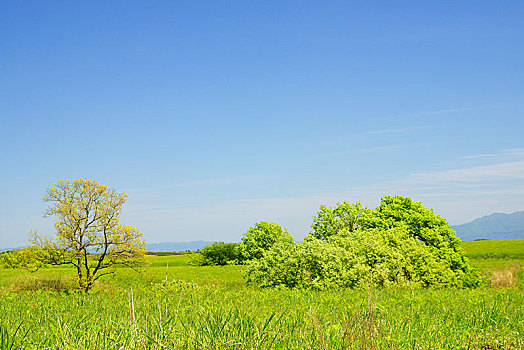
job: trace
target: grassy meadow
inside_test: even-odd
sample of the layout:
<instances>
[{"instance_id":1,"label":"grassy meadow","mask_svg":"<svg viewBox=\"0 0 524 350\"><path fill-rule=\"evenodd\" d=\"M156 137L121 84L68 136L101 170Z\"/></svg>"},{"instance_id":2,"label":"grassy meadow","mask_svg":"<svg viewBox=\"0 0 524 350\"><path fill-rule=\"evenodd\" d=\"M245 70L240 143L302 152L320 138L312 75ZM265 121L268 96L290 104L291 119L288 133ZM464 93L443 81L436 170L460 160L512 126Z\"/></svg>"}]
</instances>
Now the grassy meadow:
<instances>
[{"instance_id":1,"label":"grassy meadow","mask_svg":"<svg viewBox=\"0 0 524 350\"><path fill-rule=\"evenodd\" d=\"M188 265L192 255L147 256L151 264L139 273L121 267L114 276L107 276L99 281L94 291L86 295L76 291L74 270L67 268L46 268L34 273L23 270L0 269L0 349L524 349L524 240L492 241L463 242L463 246L473 265L483 271L486 286L475 289L406 289L332 290L324 291L259 289L245 284L242 275L243 266L199 267Z\"/></svg>"}]
</instances>

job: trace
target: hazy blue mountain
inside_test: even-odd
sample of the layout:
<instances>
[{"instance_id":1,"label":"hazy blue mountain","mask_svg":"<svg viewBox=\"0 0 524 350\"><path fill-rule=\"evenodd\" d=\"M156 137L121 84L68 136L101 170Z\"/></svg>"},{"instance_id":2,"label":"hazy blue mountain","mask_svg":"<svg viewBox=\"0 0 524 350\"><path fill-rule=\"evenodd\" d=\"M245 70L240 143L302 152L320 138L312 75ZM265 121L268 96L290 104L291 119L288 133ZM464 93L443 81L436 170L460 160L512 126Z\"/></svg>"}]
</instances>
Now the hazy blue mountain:
<instances>
[{"instance_id":1,"label":"hazy blue mountain","mask_svg":"<svg viewBox=\"0 0 524 350\"><path fill-rule=\"evenodd\" d=\"M510 214L497 213L482 217L465 224L452 226L452 229L454 229L459 237L463 240L490 239L520 239L524 238L524 211L521 211Z\"/></svg>"},{"instance_id":2,"label":"hazy blue mountain","mask_svg":"<svg viewBox=\"0 0 524 350\"><path fill-rule=\"evenodd\" d=\"M154 243L150 243L146 245L147 251L154 252L183 252L188 250L193 251L200 249L207 245L214 243L200 240L199 241L183 242L170 242Z\"/></svg>"},{"instance_id":3,"label":"hazy blue mountain","mask_svg":"<svg viewBox=\"0 0 524 350\"><path fill-rule=\"evenodd\" d=\"M147 251L154 252L184 252L188 250L193 251L200 249L207 245L214 243L200 240L199 241L183 242L172 242L152 243L146 244ZM23 247L18 247L16 248L0 248L0 252L7 251L15 249L20 249Z\"/></svg>"}]
</instances>

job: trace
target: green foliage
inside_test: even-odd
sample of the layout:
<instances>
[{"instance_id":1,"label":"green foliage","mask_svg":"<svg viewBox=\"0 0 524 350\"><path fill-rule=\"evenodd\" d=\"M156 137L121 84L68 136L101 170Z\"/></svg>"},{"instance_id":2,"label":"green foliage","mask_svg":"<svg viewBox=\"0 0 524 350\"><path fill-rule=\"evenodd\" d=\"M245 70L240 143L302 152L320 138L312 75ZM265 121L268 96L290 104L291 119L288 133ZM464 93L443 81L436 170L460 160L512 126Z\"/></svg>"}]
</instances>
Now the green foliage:
<instances>
[{"instance_id":1,"label":"green foliage","mask_svg":"<svg viewBox=\"0 0 524 350\"><path fill-rule=\"evenodd\" d=\"M320 210L314 218L311 226L312 230L310 233L310 237L325 240L329 237L338 234L339 231L344 230L352 231L369 226L369 223L372 218L372 210L365 207L359 202L354 205L347 202L339 203L333 208L321 205Z\"/></svg>"},{"instance_id":2,"label":"green foliage","mask_svg":"<svg viewBox=\"0 0 524 350\"><path fill-rule=\"evenodd\" d=\"M199 266L228 265L243 264L248 261L261 258L264 252L271 248L274 244L279 242L288 244L293 242L293 238L287 230L283 230L281 226L277 224L268 222L258 222L243 235L241 243L232 243L216 242L201 249L191 260L191 264Z\"/></svg>"},{"instance_id":3,"label":"green foliage","mask_svg":"<svg viewBox=\"0 0 524 350\"><path fill-rule=\"evenodd\" d=\"M22 266L22 262L21 261L20 256L16 250L12 251L7 251L0 254L0 266L7 268L18 268Z\"/></svg>"},{"instance_id":4,"label":"green foliage","mask_svg":"<svg viewBox=\"0 0 524 350\"><path fill-rule=\"evenodd\" d=\"M37 247L33 246L31 247L16 249L0 254L0 266L7 268L24 268L33 271L38 270L42 265L42 258L46 253Z\"/></svg>"},{"instance_id":5,"label":"green foliage","mask_svg":"<svg viewBox=\"0 0 524 350\"><path fill-rule=\"evenodd\" d=\"M219 265L238 264L241 258L240 251L240 243L232 243L217 242L206 246L199 251L199 255L191 261L195 265L205 266L210 265Z\"/></svg>"},{"instance_id":6,"label":"green foliage","mask_svg":"<svg viewBox=\"0 0 524 350\"><path fill-rule=\"evenodd\" d=\"M30 232L30 241L37 247L39 252L38 258L43 264L62 265L70 265L76 267L79 288L87 293L92 287L96 280L102 276L114 273L114 267L121 265L133 267L143 266L145 262L146 247L140 231L132 226L120 224L119 218L123 205L127 199L127 194L112 189L93 180L82 179L70 180L61 180L52 187L48 188L43 200L51 204L45 211L45 216L55 216L56 238L50 238L35 232Z\"/></svg>"},{"instance_id":7,"label":"green foliage","mask_svg":"<svg viewBox=\"0 0 524 350\"><path fill-rule=\"evenodd\" d=\"M466 278L463 272L450 269L448 262L439 258L438 254L430 249L422 242L412 237L405 228L398 227L387 230L379 229L356 230L352 231L342 230L335 236L328 237L327 241L311 238L302 243L291 245L276 245L260 259L250 262L246 271L247 281L266 287L278 286L320 289L333 288L359 288L371 286L380 287L395 285L463 287L469 285L474 276Z\"/></svg>"},{"instance_id":8,"label":"green foliage","mask_svg":"<svg viewBox=\"0 0 524 350\"><path fill-rule=\"evenodd\" d=\"M383 198L376 210L365 208L359 203L352 205L346 202L339 204L333 209L323 206L313 221L312 231L304 243L293 245L277 245L266 253L260 260L251 262L246 272L246 280L264 286L277 286L324 289L326 288L401 285L452 287L474 287L480 283L478 273L471 268L460 247L460 241L450 227L446 220L409 198L397 196L393 197L388 196Z\"/></svg>"},{"instance_id":9,"label":"green foliage","mask_svg":"<svg viewBox=\"0 0 524 350\"><path fill-rule=\"evenodd\" d=\"M240 248L242 259L246 261L261 258L264 252L268 250L276 243L292 243L294 240L290 233L285 229L283 230L281 226L277 224L269 222L258 222L243 235L241 245L240 243Z\"/></svg>"},{"instance_id":10,"label":"green foliage","mask_svg":"<svg viewBox=\"0 0 524 350\"><path fill-rule=\"evenodd\" d=\"M372 227L379 227L385 229L402 226L406 227L410 235L421 241L444 260L449 261L452 270L467 270L467 261L461 248L460 244L460 240L445 219L433 212L433 210L423 207L421 202L413 202L412 198L397 196L387 196L382 198L382 201L375 211L377 220L372 221Z\"/></svg>"}]
</instances>

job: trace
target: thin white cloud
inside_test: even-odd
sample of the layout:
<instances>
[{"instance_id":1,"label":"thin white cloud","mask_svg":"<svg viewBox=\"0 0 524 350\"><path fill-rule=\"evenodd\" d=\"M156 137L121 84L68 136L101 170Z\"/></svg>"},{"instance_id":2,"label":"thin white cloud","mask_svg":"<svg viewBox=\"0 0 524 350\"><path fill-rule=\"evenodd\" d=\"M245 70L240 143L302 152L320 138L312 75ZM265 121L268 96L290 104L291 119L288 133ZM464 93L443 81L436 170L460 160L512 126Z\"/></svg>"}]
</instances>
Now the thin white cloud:
<instances>
[{"instance_id":1,"label":"thin white cloud","mask_svg":"<svg viewBox=\"0 0 524 350\"><path fill-rule=\"evenodd\" d=\"M497 159L513 157L524 157L524 148L514 148L512 149L506 149L499 152L487 154L470 155L461 157L461 159L478 159L482 158Z\"/></svg>"},{"instance_id":2,"label":"thin white cloud","mask_svg":"<svg viewBox=\"0 0 524 350\"><path fill-rule=\"evenodd\" d=\"M462 159L472 159L487 158L491 158L500 156L500 154L478 154L480 155L476 155L464 156L460 158Z\"/></svg>"},{"instance_id":3,"label":"thin white cloud","mask_svg":"<svg viewBox=\"0 0 524 350\"><path fill-rule=\"evenodd\" d=\"M331 146L337 146L344 145L350 143L354 143L356 139L363 140L361 139L373 138L373 136L379 136L393 134L401 134L406 133L417 132L422 130L432 129L436 127L432 125L423 125L421 126L409 126L405 127L393 128L370 130L346 135L326 143L326 145Z\"/></svg>"},{"instance_id":4,"label":"thin white cloud","mask_svg":"<svg viewBox=\"0 0 524 350\"><path fill-rule=\"evenodd\" d=\"M439 171L428 173L416 173L411 176L411 179L415 182L429 183L440 182L462 182L485 181L516 180L524 179L524 160L509 162L468 168Z\"/></svg>"}]
</instances>

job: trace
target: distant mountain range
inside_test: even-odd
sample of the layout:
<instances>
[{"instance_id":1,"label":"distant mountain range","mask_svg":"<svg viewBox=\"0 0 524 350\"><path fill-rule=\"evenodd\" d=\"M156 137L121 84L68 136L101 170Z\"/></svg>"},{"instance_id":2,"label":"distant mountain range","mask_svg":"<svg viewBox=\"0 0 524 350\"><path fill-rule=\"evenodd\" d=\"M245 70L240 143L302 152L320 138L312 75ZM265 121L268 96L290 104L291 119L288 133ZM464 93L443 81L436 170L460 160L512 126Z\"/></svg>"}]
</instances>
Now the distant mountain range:
<instances>
[{"instance_id":1,"label":"distant mountain range","mask_svg":"<svg viewBox=\"0 0 524 350\"><path fill-rule=\"evenodd\" d=\"M146 244L147 251L152 252L177 252L194 251L202 248L207 245L214 243L200 240L197 241L183 242L172 242L152 243Z\"/></svg>"},{"instance_id":2,"label":"distant mountain range","mask_svg":"<svg viewBox=\"0 0 524 350\"><path fill-rule=\"evenodd\" d=\"M465 224L452 226L452 228L462 240L469 240L488 239L492 240L501 239L524 239L524 210L510 214L497 213L482 217Z\"/></svg>"},{"instance_id":3,"label":"distant mountain range","mask_svg":"<svg viewBox=\"0 0 524 350\"><path fill-rule=\"evenodd\" d=\"M197 241L183 242L172 242L152 243L146 244L146 248L148 252L176 252L195 251L202 248L207 245L214 243L200 240ZM0 248L0 252L9 251L15 249L20 249L24 247L18 247L16 248Z\"/></svg>"}]
</instances>

